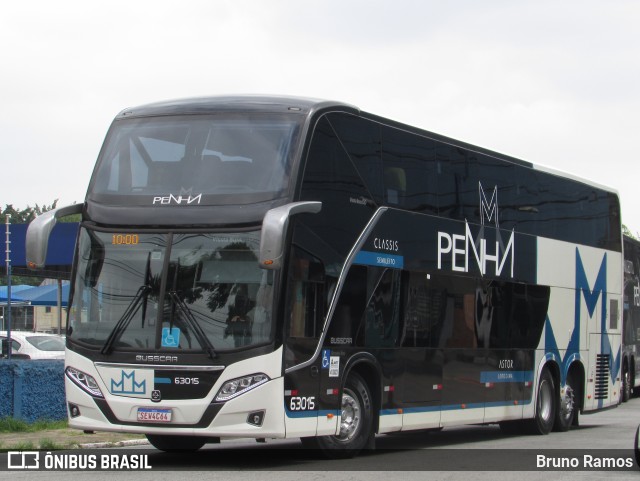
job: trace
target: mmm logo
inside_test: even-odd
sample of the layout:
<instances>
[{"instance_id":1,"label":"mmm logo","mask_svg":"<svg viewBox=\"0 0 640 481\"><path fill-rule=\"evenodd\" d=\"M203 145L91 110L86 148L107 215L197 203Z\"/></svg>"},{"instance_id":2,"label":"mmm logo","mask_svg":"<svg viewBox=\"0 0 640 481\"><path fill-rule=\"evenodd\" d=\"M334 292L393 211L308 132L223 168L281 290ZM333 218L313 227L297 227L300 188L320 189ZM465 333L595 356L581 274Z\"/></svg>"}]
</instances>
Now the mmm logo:
<instances>
[{"instance_id":1,"label":"mmm logo","mask_svg":"<svg viewBox=\"0 0 640 481\"><path fill-rule=\"evenodd\" d=\"M122 369L120 381L116 382L117 381L111 378L111 392L114 394L146 394L146 379L140 382L136 382L135 375L135 370L128 373Z\"/></svg>"}]
</instances>

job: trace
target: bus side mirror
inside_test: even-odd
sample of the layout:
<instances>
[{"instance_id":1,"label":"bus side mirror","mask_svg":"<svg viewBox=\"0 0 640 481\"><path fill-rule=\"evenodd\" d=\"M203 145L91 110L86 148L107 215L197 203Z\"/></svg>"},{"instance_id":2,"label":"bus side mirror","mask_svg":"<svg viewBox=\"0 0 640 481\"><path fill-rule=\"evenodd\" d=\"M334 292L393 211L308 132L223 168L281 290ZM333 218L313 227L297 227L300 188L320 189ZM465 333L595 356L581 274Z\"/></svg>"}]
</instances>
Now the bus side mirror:
<instances>
[{"instance_id":1,"label":"bus side mirror","mask_svg":"<svg viewBox=\"0 0 640 481\"><path fill-rule=\"evenodd\" d=\"M317 201L307 201L287 204L270 210L266 213L263 221L260 245L260 253L259 266L264 269L274 270L281 269L284 256L284 244L286 237L289 219L293 215L304 213L319 213L322 207L322 203Z\"/></svg>"},{"instance_id":2,"label":"bus side mirror","mask_svg":"<svg viewBox=\"0 0 640 481\"><path fill-rule=\"evenodd\" d=\"M26 240L26 263L29 268L33 270L43 268L45 265L49 239L52 231L59 218L71 215L82 213L83 204L74 204L69 206L59 208L54 210L48 211L39 216L30 223L27 229Z\"/></svg>"}]
</instances>

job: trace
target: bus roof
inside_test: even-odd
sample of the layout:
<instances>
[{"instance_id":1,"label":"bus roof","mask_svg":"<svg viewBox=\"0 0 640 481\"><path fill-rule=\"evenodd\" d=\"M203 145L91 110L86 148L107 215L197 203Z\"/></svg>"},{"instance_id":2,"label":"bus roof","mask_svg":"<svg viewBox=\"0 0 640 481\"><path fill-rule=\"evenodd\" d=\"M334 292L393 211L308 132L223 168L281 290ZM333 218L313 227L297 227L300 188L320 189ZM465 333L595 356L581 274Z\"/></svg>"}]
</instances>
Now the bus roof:
<instances>
[{"instance_id":1,"label":"bus roof","mask_svg":"<svg viewBox=\"0 0 640 481\"><path fill-rule=\"evenodd\" d=\"M282 112L309 114L318 110L335 107L352 111L359 113L359 109L351 105L339 102L300 97L248 95L237 95L235 96L218 96L170 100L153 103L125 109L119 113L116 119L143 116L151 116L189 114L202 114L225 111Z\"/></svg>"},{"instance_id":2,"label":"bus roof","mask_svg":"<svg viewBox=\"0 0 640 481\"><path fill-rule=\"evenodd\" d=\"M117 115L115 119L152 116L205 114L215 112L231 112L235 111L254 112L279 112L298 113L309 116L319 111L337 109L347 111L360 116L404 130L418 134L468 150L486 154L501 160L527 166L549 174L570 179L618 195L617 189L612 188L567 172L544 165L530 162L502 153L471 144L414 126L362 111L357 107L347 103L313 98L279 95L228 95L167 100L125 109Z\"/></svg>"}]
</instances>

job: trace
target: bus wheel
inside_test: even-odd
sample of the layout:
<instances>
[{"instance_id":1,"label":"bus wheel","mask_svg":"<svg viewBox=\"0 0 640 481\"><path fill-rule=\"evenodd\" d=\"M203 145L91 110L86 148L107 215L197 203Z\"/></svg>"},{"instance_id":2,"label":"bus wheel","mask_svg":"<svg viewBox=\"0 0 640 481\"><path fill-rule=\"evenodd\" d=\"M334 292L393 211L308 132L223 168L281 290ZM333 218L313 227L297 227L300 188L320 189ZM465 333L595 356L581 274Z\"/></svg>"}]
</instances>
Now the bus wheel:
<instances>
[{"instance_id":1,"label":"bus wheel","mask_svg":"<svg viewBox=\"0 0 640 481\"><path fill-rule=\"evenodd\" d=\"M357 373L351 373L347 379L343 391L341 405L340 431L338 435L315 438L315 444L326 456L337 458L346 458L355 456L364 448L368 446L372 439L373 411L371 394L368 387L362 378Z\"/></svg>"},{"instance_id":2,"label":"bus wheel","mask_svg":"<svg viewBox=\"0 0 640 481\"><path fill-rule=\"evenodd\" d=\"M634 454L636 462L636 463L640 468L640 425L639 425L636 431L636 433L634 443Z\"/></svg>"},{"instance_id":3,"label":"bus wheel","mask_svg":"<svg viewBox=\"0 0 640 481\"><path fill-rule=\"evenodd\" d=\"M577 416L576 395L576 386L573 375L569 374L565 385L564 394L560 396L559 406L557 410L556 418L554 426L554 431L564 432L568 431L574 422L574 417Z\"/></svg>"},{"instance_id":4,"label":"bus wheel","mask_svg":"<svg viewBox=\"0 0 640 481\"><path fill-rule=\"evenodd\" d=\"M556 396L553 378L548 369L544 368L541 374L538 385L535 415L531 422L532 431L536 434L547 435L553 427L556 415Z\"/></svg>"},{"instance_id":5,"label":"bus wheel","mask_svg":"<svg viewBox=\"0 0 640 481\"><path fill-rule=\"evenodd\" d=\"M626 363L623 363L622 389L622 402L626 402L630 399L631 395L631 378L629 370Z\"/></svg>"},{"instance_id":6,"label":"bus wheel","mask_svg":"<svg viewBox=\"0 0 640 481\"><path fill-rule=\"evenodd\" d=\"M146 434L146 437L151 445L157 449L166 452L194 452L203 447L208 438L191 436L169 435L158 435Z\"/></svg>"}]
</instances>

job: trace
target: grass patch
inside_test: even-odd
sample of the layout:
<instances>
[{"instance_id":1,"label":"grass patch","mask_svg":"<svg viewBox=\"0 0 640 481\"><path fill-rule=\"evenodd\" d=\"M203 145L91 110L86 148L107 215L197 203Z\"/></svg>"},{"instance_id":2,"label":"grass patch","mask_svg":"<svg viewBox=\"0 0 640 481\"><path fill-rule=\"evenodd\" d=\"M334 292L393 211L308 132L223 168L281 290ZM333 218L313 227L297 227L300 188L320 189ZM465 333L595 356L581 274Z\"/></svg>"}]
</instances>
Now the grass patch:
<instances>
[{"instance_id":1,"label":"grass patch","mask_svg":"<svg viewBox=\"0 0 640 481\"><path fill-rule=\"evenodd\" d=\"M44 438L39 441L39 449L42 450L52 451L53 450L60 450L65 448L63 445L59 444L52 440L47 438Z\"/></svg>"},{"instance_id":2,"label":"grass patch","mask_svg":"<svg viewBox=\"0 0 640 481\"><path fill-rule=\"evenodd\" d=\"M36 449L36 448L33 443L34 442L29 441L27 442L22 442L11 445L6 448L7 450L26 451L32 451Z\"/></svg>"},{"instance_id":3,"label":"grass patch","mask_svg":"<svg viewBox=\"0 0 640 481\"><path fill-rule=\"evenodd\" d=\"M39 420L35 422L31 423L22 420L9 417L0 418L0 433L25 432L35 432L44 430L59 429L63 429L68 427L67 420L61 421Z\"/></svg>"}]
</instances>

